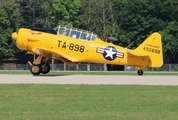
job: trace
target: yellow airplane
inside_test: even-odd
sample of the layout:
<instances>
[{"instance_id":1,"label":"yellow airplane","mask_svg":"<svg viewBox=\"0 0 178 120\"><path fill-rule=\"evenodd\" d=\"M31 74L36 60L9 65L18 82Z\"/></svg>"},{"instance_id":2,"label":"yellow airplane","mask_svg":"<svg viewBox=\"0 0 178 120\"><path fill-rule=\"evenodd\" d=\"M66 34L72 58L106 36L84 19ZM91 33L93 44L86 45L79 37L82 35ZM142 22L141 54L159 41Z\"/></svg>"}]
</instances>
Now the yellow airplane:
<instances>
[{"instance_id":1,"label":"yellow airplane","mask_svg":"<svg viewBox=\"0 0 178 120\"><path fill-rule=\"evenodd\" d=\"M115 45L114 44L102 41L96 34L90 31L80 29L63 25L60 25L56 27L51 29L38 28L34 28L29 26L22 26L18 31L13 33L12 37L16 42L17 48L27 51L28 54L34 54L38 55L32 66L30 71L34 75L39 75L40 73L47 74L50 70L50 65L49 63L51 59L60 60L65 63L69 65L74 65L82 62L93 63L99 63L119 65L137 66L138 70L137 74L142 76L144 67L149 67L153 68L156 67L160 67L163 65L162 42L160 34L156 32L152 34L141 44L135 49L130 49Z\"/></svg>"}]
</instances>

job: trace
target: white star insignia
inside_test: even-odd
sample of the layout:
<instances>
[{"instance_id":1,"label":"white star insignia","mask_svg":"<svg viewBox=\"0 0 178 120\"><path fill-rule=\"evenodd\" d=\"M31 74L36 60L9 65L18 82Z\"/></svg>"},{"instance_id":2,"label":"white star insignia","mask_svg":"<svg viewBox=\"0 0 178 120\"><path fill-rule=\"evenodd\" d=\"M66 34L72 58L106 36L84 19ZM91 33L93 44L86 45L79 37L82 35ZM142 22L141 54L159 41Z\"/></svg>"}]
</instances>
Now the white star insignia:
<instances>
[{"instance_id":1,"label":"white star insignia","mask_svg":"<svg viewBox=\"0 0 178 120\"><path fill-rule=\"evenodd\" d=\"M113 54L116 54L116 52L113 52L112 47L108 50L105 50L107 54L106 54L105 58L109 57L108 56L112 59L113 59Z\"/></svg>"}]
</instances>

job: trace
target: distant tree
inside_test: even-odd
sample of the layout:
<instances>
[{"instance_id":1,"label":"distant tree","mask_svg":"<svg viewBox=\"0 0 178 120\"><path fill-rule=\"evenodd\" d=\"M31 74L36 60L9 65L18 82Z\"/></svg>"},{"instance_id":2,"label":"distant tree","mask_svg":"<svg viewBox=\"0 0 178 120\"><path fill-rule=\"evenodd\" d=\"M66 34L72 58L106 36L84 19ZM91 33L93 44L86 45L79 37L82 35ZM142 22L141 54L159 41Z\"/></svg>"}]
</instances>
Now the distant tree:
<instances>
[{"instance_id":1,"label":"distant tree","mask_svg":"<svg viewBox=\"0 0 178 120\"><path fill-rule=\"evenodd\" d=\"M50 11L50 17L51 23L53 26L61 24L77 27L79 24L78 16L79 10L81 7L81 0L54 0L53 5L52 3L52 7Z\"/></svg>"},{"instance_id":2,"label":"distant tree","mask_svg":"<svg viewBox=\"0 0 178 120\"><path fill-rule=\"evenodd\" d=\"M166 63L174 64L178 63L178 22L176 21L171 21L173 22L169 22L168 26L160 33L162 33L162 37L164 41L163 42L164 55L164 59Z\"/></svg>"},{"instance_id":3,"label":"distant tree","mask_svg":"<svg viewBox=\"0 0 178 120\"><path fill-rule=\"evenodd\" d=\"M95 0L87 0L83 2L82 3L82 8L80 9L80 13L79 17L81 25L80 23L80 25L82 28L90 30L96 33L104 40L106 34L111 34L115 36L116 34L116 29L118 28L117 26L115 17L114 12L114 7L117 7L115 6L114 5L114 1L106 0L99 0L101 1ZM107 33L110 32L112 33Z\"/></svg>"},{"instance_id":4,"label":"distant tree","mask_svg":"<svg viewBox=\"0 0 178 120\"><path fill-rule=\"evenodd\" d=\"M19 27L22 25L26 25L36 27L51 27L51 24L49 19L50 17L50 12L51 6L53 2L53 0L47 0L49 1L43 0L17 0L17 4L18 3L20 4L20 8L19 8L21 12L22 16L21 16L23 19L23 21Z\"/></svg>"},{"instance_id":5,"label":"distant tree","mask_svg":"<svg viewBox=\"0 0 178 120\"><path fill-rule=\"evenodd\" d=\"M47 0L0 0L0 54L1 64L3 58L8 57L14 56L14 54L18 54L19 50L15 50L16 48L13 41L11 37L12 32L17 30L22 25L27 25L37 27L53 27L60 24L63 24L90 30L96 33L104 40L106 34L118 38L119 40L117 44L127 47L131 42L135 43L129 48L135 48L148 37L151 33L156 32L161 33L163 41L164 63L178 63L177 52L177 45L178 33L177 29L178 13L178 2L175 0L135 0Z\"/></svg>"},{"instance_id":6,"label":"distant tree","mask_svg":"<svg viewBox=\"0 0 178 120\"><path fill-rule=\"evenodd\" d=\"M144 41L146 37L148 37L151 33L156 32L157 32L161 33L162 37L164 54L164 62L167 63L177 63L176 58L177 54L176 49L176 44L178 32L176 32L177 27L177 23L174 21L178 21L178 18L176 14L178 14L178 3L174 0L167 0L163 1L159 0L151 0L153 1L147 0L128 0L124 5L119 13L119 18L121 19L117 21L120 27L123 31L122 33L126 36L126 38L130 40L130 42L134 41L134 43L132 47L133 48L137 47L140 43Z\"/></svg>"},{"instance_id":7,"label":"distant tree","mask_svg":"<svg viewBox=\"0 0 178 120\"><path fill-rule=\"evenodd\" d=\"M14 56L16 52L15 50L16 48L14 43L15 43L13 39L12 41L11 35L13 31L15 31L17 25L18 25L20 21L19 17L20 19L20 14L17 8L19 7L19 5L13 2L15 1L11 0L4 2L1 9L0 10L0 64L2 64L3 60L3 58L12 57Z\"/></svg>"}]
</instances>

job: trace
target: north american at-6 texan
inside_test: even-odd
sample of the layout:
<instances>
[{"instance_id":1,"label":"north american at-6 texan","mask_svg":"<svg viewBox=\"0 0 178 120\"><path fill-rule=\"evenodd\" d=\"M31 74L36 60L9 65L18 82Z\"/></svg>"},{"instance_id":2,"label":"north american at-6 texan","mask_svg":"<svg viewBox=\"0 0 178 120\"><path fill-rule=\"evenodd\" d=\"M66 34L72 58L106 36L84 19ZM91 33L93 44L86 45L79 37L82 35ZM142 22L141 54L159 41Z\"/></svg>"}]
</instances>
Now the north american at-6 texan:
<instances>
[{"instance_id":1,"label":"north american at-6 texan","mask_svg":"<svg viewBox=\"0 0 178 120\"><path fill-rule=\"evenodd\" d=\"M78 64L82 62L93 63L98 63L118 65L137 66L138 71L137 72L138 75L142 75L145 67L155 68L163 66L162 42L160 34L156 32L152 34L135 49L130 49L115 45L114 44L102 41L96 34L90 31L80 29L63 25L60 25L51 29L39 28L35 28L28 26L22 26L18 31L13 33L12 36L13 39L16 40L16 44L19 49L27 51L28 54L36 54L38 57L34 61L30 71L34 75L39 75L40 73L47 74L50 70L50 66L49 62L53 59L55 60L59 60L69 65L73 65Z\"/></svg>"}]
</instances>

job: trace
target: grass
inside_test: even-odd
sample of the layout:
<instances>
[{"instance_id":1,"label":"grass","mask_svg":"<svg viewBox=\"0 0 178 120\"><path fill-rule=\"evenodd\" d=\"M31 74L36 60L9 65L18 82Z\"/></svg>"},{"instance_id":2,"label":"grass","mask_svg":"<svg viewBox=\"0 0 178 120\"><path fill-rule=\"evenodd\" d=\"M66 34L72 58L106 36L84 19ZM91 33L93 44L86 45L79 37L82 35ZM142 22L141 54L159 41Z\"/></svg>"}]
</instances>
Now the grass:
<instances>
[{"instance_id":1,"label":"grass","mask_svg":"<svg viewBox=\"0 0 178 120\"><path fill-rule=\"evenodd\" d=\"M58 85L36 84L0 84L0 115L2 120L174 120L178 119L178 90L177 86L150 86L128 85Z\"/></svg>"},{"instance_id":2,"label":"grass","mask_svg":"<svg viewBox=\"0 0 178 120\"><path fill-rule=\"evenodd\" d=\"M137 75L137 71L51 71L47 74L52 75L72 75L77 74L92 75ZM178 72L172 72L166 71L164 72L160 71L162 72L148 71L144 71L144 74L142 75L158 75L173 76L178 76ZM0 74L31 74L29 70L8 70L10 71L6 70L2 71L1 69Z\"/></svg>"}]
</instances>

